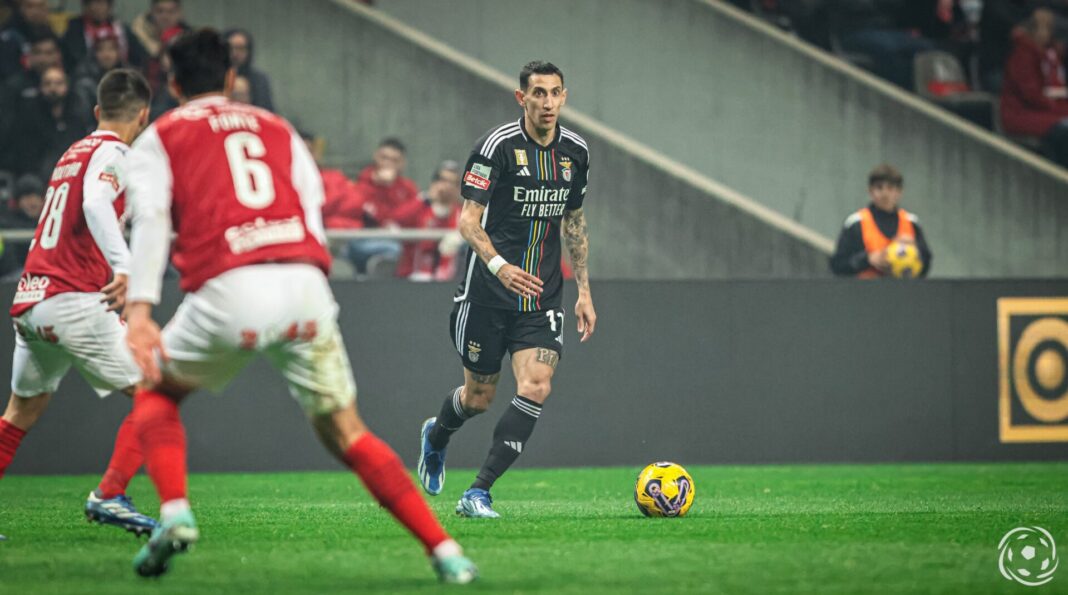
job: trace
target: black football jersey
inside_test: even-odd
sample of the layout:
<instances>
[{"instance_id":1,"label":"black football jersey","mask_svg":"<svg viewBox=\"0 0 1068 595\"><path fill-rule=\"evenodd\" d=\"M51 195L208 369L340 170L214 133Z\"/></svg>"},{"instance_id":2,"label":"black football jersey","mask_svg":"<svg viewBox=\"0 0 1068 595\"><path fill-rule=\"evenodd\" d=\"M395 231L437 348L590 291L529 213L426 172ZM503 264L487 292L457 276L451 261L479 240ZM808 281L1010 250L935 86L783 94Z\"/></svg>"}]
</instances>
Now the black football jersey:
<instances>
[{"instance_id":1,"label":"black football jersey","mask_svg":"<svg viewBox=\"0 0 1068 595\"><path fill-rule=\"evenodd\" d=\"M535 298L525 298L507 290L472 250L468 256L465 275L454 298L458 302L467 301L486 306L527 312L554 309L560 307L562 287L560 225L565 211L581 208L587 191L589 156L587 144L579 135L558 124L553 142L545 148L534 142L524 130L524 119L495 127L478 140L465 167L462 183L462 197L486 206L482 224L498 253L510 263L543 280L543 293Z\"/></svg>"}]
</instances>

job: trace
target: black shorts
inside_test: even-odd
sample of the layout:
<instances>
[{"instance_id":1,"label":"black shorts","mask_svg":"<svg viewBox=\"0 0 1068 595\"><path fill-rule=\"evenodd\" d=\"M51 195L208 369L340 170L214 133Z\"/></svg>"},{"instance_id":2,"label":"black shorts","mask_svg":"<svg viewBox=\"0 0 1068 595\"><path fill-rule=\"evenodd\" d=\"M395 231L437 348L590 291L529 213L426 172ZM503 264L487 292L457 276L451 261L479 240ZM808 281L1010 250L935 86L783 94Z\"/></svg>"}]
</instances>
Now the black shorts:
<instances>
[{"instance_id":1,"label":"black shorts","mask_svg":"<svg viewBox=\"0 0 1068 595\"><path fill-rule=\"evenodd\" d=\"M563 308L530 312L522 312L482 306L465 301L456 304L450 318L450 331L454 346L458 352L466 369L482 375L494 374L500 371L505 349L511 355L520 350L534 348L545 348L554 351L562 357L564 313Z\"/></svg>"}]
</instances>

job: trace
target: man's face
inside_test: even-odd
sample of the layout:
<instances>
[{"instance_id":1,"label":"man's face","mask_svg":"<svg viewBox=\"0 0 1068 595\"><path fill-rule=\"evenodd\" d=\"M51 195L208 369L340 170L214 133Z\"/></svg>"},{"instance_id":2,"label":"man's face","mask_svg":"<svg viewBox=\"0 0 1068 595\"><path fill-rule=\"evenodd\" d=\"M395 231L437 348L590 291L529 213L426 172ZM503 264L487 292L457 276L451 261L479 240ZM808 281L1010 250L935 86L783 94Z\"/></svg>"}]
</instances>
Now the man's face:
<instances>
[{"instance_id":1,"label":"man's face","mask_svg":"<svg viewBox=\"0 0 1068 595\"><path fill-rule=\"evenodd\" d=\"M66 97L68 90L67 78L63 70L59 68L49 68L41 77L40 89L42 97L50 104L55 104L60 102Z\"/></svg>"},{"instance_id":2,"label":"man's face","mask_svg":"<svg viewBox=\"0 0 1068 595\"><path fill-rule=\"evenodd\" d=\"M376 172L381 175L381 179L387 179L391 180L402 173L405 167L406 163L405 155L396 148L388 146L382 146L377 149L373 156L373 162Z\"/></svg>"},{"instance_id":3,"label":"man's face","mask_svg":"<svg viewBox=\"0 0 1068 595\"><path fill-rule=\"evenodd\" d=\"M103 22L108 20L110 16L110 2L107 0L88 0L84 5L84 14L92 21L98 23Z\"/></svg>"},{"instance_id":4,"label":"man's face","mask_svg":"<svg viewBox=\"0 0 1068 595\"><path fill-rule=\"evenodd\" d=\"M60 66L62 59L60 51L57 45L52 39L40 41L31 45L31 49L28 58L28 63L31 69L39 73L43 73L48 68Z\"/></svg>"},{"instance_id":5,"label":"man's face","mask_svg":"<svg viewBox=\"0 0 1068 595\"><path fill-rule=\"evenodd\" d=\"M120 57L120 53L117 41L110 39L97 41L94 50L94 56L97 64L105 72L115 68L119 65Z\"/></svg>"},{"instance_id":6,"label":"man's face","mask_svg":"<svg viewBox=\"0 0 1068 595\"><path fill-rule=\"evenodd\" d=\"M161 32L171 28L177 26L181 18L181 10L180 6L177 2L169 1L165 1L156 3L151 9L151 13L153 20Z\"/></svg>"},{"instance_id":7,"label":"man's face","mask_svg":"<svg viewBox=\"0 0 1068 595\"><path fill-rule=\"evenodd\" d=\"M16 203L19 210L29 218L36 220L40 217L44 204L44 199L39 193L32 193L23 195L17 198Z\"/></svg>"},{"instance_id":8,"label":"man's face","mask_svg":"<svg viewBox=\"0 0 1068 595\"><path fill-rule=\"evenodd\" d=\"M458 172L443 170L438 173L438 179L432 182L429 194L432 201L436 204L451 206L460 203L460 176Z\"/></svg>"},{"instance_id":9,"label":"man's face","mask_svg":"<svg viewBox=\"0 0 1068 595\"><path fill-rule=\"evenodd\" d=\"M556 124L560 110L566 102L567 92L560 77L554 74L532 74L528 81L528 86L526 90L517 90L516 96L526 115L527 119L540 129L545 130L553 128Z\"/></svg>"},{"instance_id":10,"label":"man's face","mask_svg":"<svg viewBox=\"0 0 1068 595\"><path fill-rule=\"evenodd\" d=\"M249 46L247 37L240 33L235 33L229 37L230 55L233 68L241 67L247 62L249 55Z\"/></svg>"},{"instance_id":11,"label":"man's face","mask_svg":"<svg viewBox=\"0 0 1068 595\"><path fill-rule=\"evenodd\" d=\"M902 196L902 187L887 182L879 182L869 186L869 194L874 205L878 208L887 212L893 212L896 208Z\"/></svg>"},{"instance_id":12,"label":"man's face","mask_svg":"<svg viewBox=\"0 0 1068 595\"><path fill-rule=\"evenodd\" d=\"M20 0L18 7L25 20L32 24L39 25L46 25L49 23L48 16L48 9L47 0Z\"/></svg>"}]
</instances>

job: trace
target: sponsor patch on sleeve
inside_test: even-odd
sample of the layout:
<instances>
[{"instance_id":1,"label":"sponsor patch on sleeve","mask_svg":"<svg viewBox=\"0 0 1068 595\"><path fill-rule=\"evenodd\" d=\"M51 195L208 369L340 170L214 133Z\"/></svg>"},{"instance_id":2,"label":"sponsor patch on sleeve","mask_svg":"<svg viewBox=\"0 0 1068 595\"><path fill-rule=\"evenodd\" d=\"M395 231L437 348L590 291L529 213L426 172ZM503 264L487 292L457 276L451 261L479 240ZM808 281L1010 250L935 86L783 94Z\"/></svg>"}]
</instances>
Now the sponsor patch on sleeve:
<instances>
[{"instance_id":1,"label":"sponsor patch on sleeve","mask_svg":"<svg viewBox=\"0 0 1068 595\"><path fill-rule=\"evenodd\" d=\"M489 188L490 182L487 178L474 173L474 171L470 171L465 174L464 180L466 185L478 188L482 190L486 190Z\"/></svg>"},{"instance_id":2,"label":"sponsor patch on sleeve","mask_svg":"<svg viewBox=\"0 0 1068 595\"><path fill-rule=\"evenodd\" d=\"M118 192L120 188L120 184L116 170L112 167L107 167L101 173L99 177L100 180L110 184L114 191Z\"/></svg>"}]
</instances>

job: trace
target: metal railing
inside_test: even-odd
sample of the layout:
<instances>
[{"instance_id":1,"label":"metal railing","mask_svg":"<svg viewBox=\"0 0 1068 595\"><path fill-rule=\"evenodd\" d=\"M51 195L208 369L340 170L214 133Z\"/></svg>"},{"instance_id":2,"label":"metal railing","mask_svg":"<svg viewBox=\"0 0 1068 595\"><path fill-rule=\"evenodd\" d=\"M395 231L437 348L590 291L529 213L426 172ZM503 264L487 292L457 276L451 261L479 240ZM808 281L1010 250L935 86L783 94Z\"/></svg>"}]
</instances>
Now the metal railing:
<instances>
[{"instance_id":1,"label":"metal railing","mask_svg":"<svg viewBox=\"0 0 1068 595\"><path fill-rule=\"evenodd\" d=\"M364 239L392 239L402 241L440 240L452 232L452 230L440 229L398 229L394 230L378 228L380 229L326 229L327 240L331 242ZM24 229L0 229L0 238L5 242L19 243L31 241L36 230Z\"/></svg>"}]
</instances>

